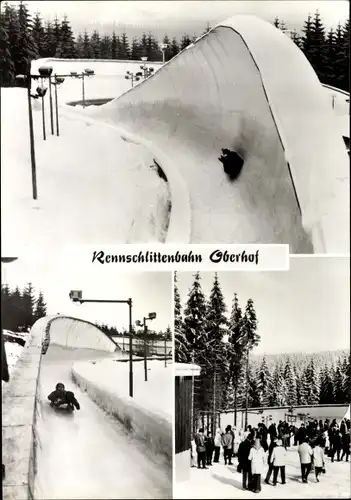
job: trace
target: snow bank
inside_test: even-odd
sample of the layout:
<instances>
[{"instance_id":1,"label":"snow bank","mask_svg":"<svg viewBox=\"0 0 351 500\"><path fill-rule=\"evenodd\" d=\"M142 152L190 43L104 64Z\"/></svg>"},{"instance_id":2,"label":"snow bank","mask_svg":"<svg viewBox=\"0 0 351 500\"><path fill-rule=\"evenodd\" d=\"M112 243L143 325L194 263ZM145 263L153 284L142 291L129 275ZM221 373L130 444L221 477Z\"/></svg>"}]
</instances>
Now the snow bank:
<instances>
[{"instance_id":1,"label":"snow bank","mask_svg":"<svg viewBox=\"0 0 351 500\"><path fill-rule=\"evenodd\" d=\"M144 382L143 376L143 362L133 363L134 377L134 398L129 398L128 389L129 364L106 360L94 363L75 363L72 368L72 377L79 387L87 392L90 397L94 401L108 413L112 415L125 425L126 429L138 438L147 444L154 453L164 455L171 464L172 458L172 426L173 394L171 390L172 384L172 371L170 366L162 369L163 362L157 361L148 361L148 365L151 369L148 373L149 382Z\"/></svg>"},{"instance_id":2,"label":"snow bank","mask_svg":"<svg viewBox=\"0 0 351 500\"><path fill-rule=\"evenodd\" d=\"M327 94L304 55L289 38L265 21L249 16L236 16L222 23L163 66L155 75L118 98L95 110L89 110L89 115L114 124L141 140L162 157L161 166L167 171L177 171L189 194L191 242L200 243L218 242L225 243L289 243L292 253L347 252L349 247L348 156L338 127L335 123ZM245 157L245 167L234 183L228 180L218 159L222 148L238 151Z\"/></svg>"}]
</instances>

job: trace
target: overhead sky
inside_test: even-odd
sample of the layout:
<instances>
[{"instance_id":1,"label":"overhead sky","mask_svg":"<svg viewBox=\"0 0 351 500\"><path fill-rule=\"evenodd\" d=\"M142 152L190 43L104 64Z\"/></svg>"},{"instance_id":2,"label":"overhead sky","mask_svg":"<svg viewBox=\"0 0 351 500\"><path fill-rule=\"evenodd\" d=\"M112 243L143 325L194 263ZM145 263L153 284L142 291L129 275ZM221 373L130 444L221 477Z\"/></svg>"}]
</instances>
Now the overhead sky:
<instances>
[{"instance_id":1,"label":"overhead sky","mask_svg":"<svg viewBox=\"0 0 351 500\"><path fill-rule=\"evenodd\" d=\"M122 300L133 298L133 322L140 320L150 312L156 312L157 316L155 320L148 322L150 330L164 331L168 326L172 327L173 321L172 291L173 287L172 276L171 272L141 272L127 273L117 272L112 269L107 273L101 273L95 267L85 272L67 272L59 266L55 266L52 260L35 260L22 257L16 261L8 264L2 264L2 283L8 283L12 289L18 286L22 289L28 282L32 283L37 293L42 289L47 305L47 314L54 314L59 313L94 322L104 323L128 330L129 320L129 309L127 304L94 304L88 303L80 305L73 304L69 298L69 290L82 290L84 299L113 299Z\"/></svg>"},{"instance_id":2,"label":"overhead sky","mask_svg":"<svg viewBox=\"0 0 351 500\"><path fill-rule=\"evenodd\" d=\"M243 310L248 299L253 298L258 320L258 332L261 337L260 345L253 352L257 354L267 354L291 352L312 352L341 349L349 349L350 345L349 291L350 287L349 276L349 258L311 257L296 257L291 259L290 272L218 272L218 278L230 313L234 293L237 293L240 304ZM178 287L182 300L187 299L189 288L194 281L193 272L178 272ZM208 295L212 287L214 272L201 272L201 284L204 292Z\"/></svg>"},{"instance_id":3,"label":"overhead sky","mask_svg":"<svg viewBox=\"0 0 351 500\"><path fill-rule=\"evenodd\" d=\"M118 28L123 26L134 35L136 27L139 31L146 30L151 30L160 37L166 32L171 36L181 36L186 30L191 36L195 33L200 35L208 22L212 26L236 14L253 14L272 22L276 16L284 20L289 29L299 29L309 13L313 14L318 9L327 27L336 26L339 22L343 23L348 16L349 8L348 1L331 0L327 1L276 0L272 1L255 0L243 1L222 1L218 0L206 1L192 1L188 0L180 1L139 1L135 0L121 1L46 1L29 1L28 6L32 13L39 11L44 19L52 19L57 15L60 19L65 13L71 22L73 28L76 33L86 29L90 32L95 28L102 32L110 32L114 25ZM17 2L8 2L12 4Z\"/></svg>"}]
</instances>

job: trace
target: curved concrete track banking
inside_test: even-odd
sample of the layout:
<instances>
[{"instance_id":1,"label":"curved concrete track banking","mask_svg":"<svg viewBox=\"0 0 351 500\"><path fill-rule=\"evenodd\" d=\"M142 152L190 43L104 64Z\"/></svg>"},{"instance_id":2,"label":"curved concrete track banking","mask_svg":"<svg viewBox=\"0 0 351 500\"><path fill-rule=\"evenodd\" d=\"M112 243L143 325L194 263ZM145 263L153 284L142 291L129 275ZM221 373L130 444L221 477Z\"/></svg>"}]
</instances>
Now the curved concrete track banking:
<instances>
[{"instance_id":1,"label":"curved concrete track banking","mask_svg":"<svg viewBox=\"0 0 351 500\"><path fill-rule=\"evenodd\" d=\"M12 397L18 396L18 380L23 390L26 382L31 382L30 375L33 379L33 391L27 395L28 402L24 405L29 430L24 437L9 435L3 430L3 438L7 439L7 453L4 458L6 464L11 460L5 498L28 498L32 495L36 499L46 499L151 498L171 498L171 480L163 459L151 454L138 440L132 439L124 426L108 415L91 400L87 394L74 385L71 379L71 367L74 362L105 357L117 357L116 346L93 324L72 318L56 316L41 319L34 325L31 343L23 349L24 359L20 358L16 377L12 384ZM71 414L52 410L48 403L47 396L59 381L63 382L67 389L73 390L82 409ZM45 337L51 339L46 355L41 355L41 344ZM6 413L6 422L18 414L10 408ZM10 445L16 449L17 461L12 455ZM23 428L23 421L12 424ZM8 399L3 402L3 408L12 401ZM35 356L30 350L36 347ZM23 456L23 446L28 452ZM29 352L31 359L27 360Z\"/></svg>"},{"instance_id":2,"label":"curved concrete track banking","mask_svg":"<svg viewBox=\"0 0 351 500\"><path fill-rule=\"evenodd\" d=\"M142 137L123 129L115 124L106 123L88 115L84 114L78 109L73 109L67 105L62 111L63 114L87 123L98 123L102 126L113 128L120 137L127 142L133 143L145 148L152 153L154 159L163 169L168 181L171 200L171 208L165 243L190 243L191 229L191 212L188 188L178 169L175 169L169 156L161 149L154 144ZM140 154L142 158L142 152Z\"/></svg>"},{"instance_id":3,"label":"curved concrete track banking","mask_svg":"<svg viewBox=\"0 0 351 500\"><path fill-rule=\"evenodd\" d=\"M169 164L165 170L177 169L189 190L191 213L191 243L225 242L232 243L289 243L291 252L303 253L348 252L349 246L348 166L349 160L342 138L333 125L332 110L324 89L304 55L288 37L268 23L252 16L236 16L219 25L163 66L157 73L113 101L95 110L88 110L89 115L114 124L130 133L142 138L163 153ZM230 183L218 159L223 147L243 154L245 163L239 178Z\"/></svg>"}]
</instances>

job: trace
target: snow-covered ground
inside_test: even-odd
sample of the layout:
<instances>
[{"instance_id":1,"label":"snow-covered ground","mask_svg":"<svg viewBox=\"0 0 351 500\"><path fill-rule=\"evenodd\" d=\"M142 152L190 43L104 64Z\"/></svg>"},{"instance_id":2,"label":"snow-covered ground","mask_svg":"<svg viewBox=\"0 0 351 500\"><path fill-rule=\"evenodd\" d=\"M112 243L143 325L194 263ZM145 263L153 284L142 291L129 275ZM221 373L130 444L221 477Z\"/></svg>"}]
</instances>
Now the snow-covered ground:
<instances>
[{"instance_id":1,"label":"snow-covered ground","mask_svg":"<svg viewBox=\"0 0 351 500\"><path fill-rule=\"evenodd\" d=\"M41 106L38 101L33 101L33 111L37 170L38 200L34 202L32 194L27 98L24 88L1 89L2 96L1 119L4 124L1 133L1 176L2 240L4 245L19 248L26 244L35 242L36 246L46 248L66 243L128 243L145 241L164 242L166 235L169 217L169 195L168 186L151 167L154 158L142 147L123 140L113 128L85 121L81 115L72 113L72 107L60 106L60 136L51 136L48 103L46 108L47 130L47 141L42 139Z\"/></svg>"},{"instance_id":2,"label":"snow-covered ground","mask_svg":"<svg viewBox=\"0 0 351 500\"><path fill-rule=\"evenodd\" d=\"M134 392L133 397L135 402L155 413L161 415L171 422L174 405L172 388L173 374L173 365L168 359L166 367L164 361L154 360L147 360L147 382L144 378L144 361L133 362L134 382ZM124 396L129 396L129 363L109 359L105 360L99 360L92 362L76 363L72 368L86 379L101 389L111 392L116 392L117 395Z\"/></svg>"},{"instance_id":3,"label":"snow-covered ground","mask_svg":"<svg viewBox=\"0 0 351 500\"><path fill-rule=\"evenodd\" d=\"M21 354L23 348L24 347L15 342L5 342L5 347L6 355L9 371L10 377Z\"/></svg>"},{"instance_id":4,"label":"snow-covered ground","mask_svg":"<svg viewBox=\"0 0 351 500\"><path fill-rule=\"evenodd\" d=\"M73 363L110 357L111 353L100 352L84 349L72 349L51 345L43 358L40 375L40 401L39 412L36 428L38 440L37 454L38 462L38 471L36 476L34 497L39 500L59 499L140 498L171 498L171 475L162 458L154 455L147 447L138 440L133 438L124 426L97 406L88 395L72 382L70 374ZM73 390L82 408L72 414L60 413L52 409L47 402L47 396L59 381L64 383L67 390Z\"/></svg>"},{"instance_id":5,"label":"snow-covered ground","mask_svg":"<svg viewBox=\"0 0 351 500\"><path fill-rule=\"evenodd\" d=\"M301 469L296 447L291 447L288 451L286 470L286 485L280 485L280 475L276 487L264 483L265 473L261 476L262 490L259 495L242 489L242 475L237 472L237 459L234 459L233 466L225 466L221 456L221 463L210 466L207 470L191 468L189 481L177 482L174 486L174 493L173 498L216 499L252 498L256 497L268 499L279 498L350 498L350 462L331 462L329 458L326 459L326 474L321 476L318 484L312 471L309 477L309 484L303 484L301 480Z\"/></svg>"}]
</instances>

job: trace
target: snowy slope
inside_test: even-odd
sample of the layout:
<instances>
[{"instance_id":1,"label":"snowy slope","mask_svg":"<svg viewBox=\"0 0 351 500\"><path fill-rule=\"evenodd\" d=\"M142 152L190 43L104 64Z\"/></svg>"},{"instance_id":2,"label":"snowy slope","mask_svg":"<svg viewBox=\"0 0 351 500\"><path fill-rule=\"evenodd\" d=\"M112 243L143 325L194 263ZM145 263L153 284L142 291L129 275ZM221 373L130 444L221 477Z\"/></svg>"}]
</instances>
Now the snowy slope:
<instances>
[{"instance_id":1,"label":"snowy slope","mask_svg":"<svg viewBox=\"0 0 351 500\"><path fill-rule=\"evenodd\" d=\"M151 167L154 158L140 146L127 142L112 128L100 126L60 110L60 137L52 136L50 131L49 106L46 101L47 140L43 142L41 124L41 104L37 101L33 101L38 192L38 201L33 201L32 196L27 99L25 89L2 89L1 119L6 123L1 132L1 175L2 241L5 246L16 250L29 243L35 242L36 246L47 249L68 243L121 243L147 241L162 242L166 239L169 213L169 194L167 185Z\"/></svg>"},{"instance_id":2,"label":"snowy slope","mask_svg":"<svg viewBox=\"0 0 351 500\"><path fill-rule=\"evenodd\" d=\"M218 26L174 58L149 79L110 103L89 112L90 116L112 123L143 139L163 152L167 170L178 169L189 191L191 210L191 242L290 242L292 252L347 252L349 247L348 236L348 158L339 128L335 125L328 95L304 55L289 38L266 22L250 16L236 16ZM239 178L233 183L229 182L218 159L222 148L234 149L245 157L245 165Z\"/></svg>"}]
</instances>

